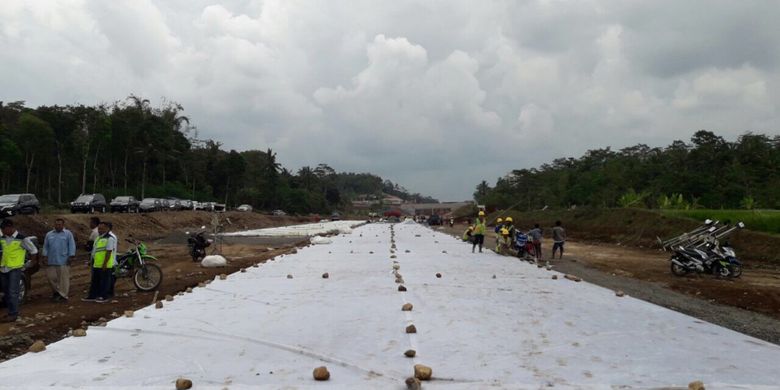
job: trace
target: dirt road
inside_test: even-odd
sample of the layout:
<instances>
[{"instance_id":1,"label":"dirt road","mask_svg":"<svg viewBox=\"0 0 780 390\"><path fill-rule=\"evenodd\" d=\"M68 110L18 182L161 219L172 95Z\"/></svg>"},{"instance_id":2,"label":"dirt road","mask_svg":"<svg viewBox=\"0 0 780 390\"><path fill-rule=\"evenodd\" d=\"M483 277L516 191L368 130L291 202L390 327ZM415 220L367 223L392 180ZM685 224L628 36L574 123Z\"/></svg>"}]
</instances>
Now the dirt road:
<instances>
[{"instance_id":1,"label":"dirt road","mask_svg":"<svg viewBox=\"0 0 780 390\"><path fill-rule=\"evenodd\" d=\"M745 265L743 276L736 280L716 279L709 275L692 275L685 277L675 277L669 270L668 254L653 249L628 247L602 243L588 243L572 240L566 243L566 252L563 259L549 260L551 243L548 239L543 245L543 255L557 270L576 275L587 281L610 289L621 290L629 295L780 345L780 268L766 264L755 267L749 263ZM435 228L458 236L462 236L464 226L456 225L454 229L445 227ZM485 240L490 248L496 241L492 234Z\"/></svg>"},{"instance_id":2,"label":"dirt road","mask_svg":"<svg viewBox=\"0 0 780 390\"><path fill-rule=\"evenodd\" d=\"M291 251L298 245L304 245L308 243L306 238L226 239L222 252L229 261L228 266L223 268L204 268L189 259L184 231L198 227L211 219L210 213L183 212L143 215L103 215L104 219L111 218L121 237L132 232L146 240L150 253L158 258L164 276L159 292L158 301L168 295L175 295L223 273L228 274ZM64 303L50 303L51 291L46 280L44 267L33 276L31 293L22 306L20 319L14 324L0 324L0 360L5 360L25 352L33 341L41 339L48 343L62 338L72 329L80 327L85 323L93 325L123 314L125 310L133 310L153 303L154 293L137 292L129 278L117 279L115 300L105 304L82 302L90 283L90 272L86 264L86 253L80 248L78 259L71 267L71 301ZM225 213L220 218L230 218L233 222L226 230L289 225L304 221L295 218L285 217L279 218L249 213ZM41 216L19 219L20 230L38 235L45 230L45 226L57 216ZM85 224L88 218L84 215L66 215L66 225L75 231L77 241L83 243L86 235ZM120 251L128 249L126 243L120 246Z\"/></svg>"}]
</instances>

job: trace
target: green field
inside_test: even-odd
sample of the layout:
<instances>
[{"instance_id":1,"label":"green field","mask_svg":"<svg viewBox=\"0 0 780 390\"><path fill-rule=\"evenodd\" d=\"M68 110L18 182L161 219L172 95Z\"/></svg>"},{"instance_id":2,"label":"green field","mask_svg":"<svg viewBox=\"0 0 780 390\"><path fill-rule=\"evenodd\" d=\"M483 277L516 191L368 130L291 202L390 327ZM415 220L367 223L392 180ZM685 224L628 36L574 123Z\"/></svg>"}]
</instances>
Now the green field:
<instances>
[{"instance_id":1,"label":"green field","mask_svg":"<svg viewBox=\"0 0 780 390\"><path fill-rule=\"evenodd\" d=\"M662 213L666 215L689 218L701 221L707 219L718 220L722 222L731 221L733 224L740 221L745 223L747 229L755 231L759 231L774 234L780 234L780 210L723 210L698 209L694 210L663 210Z\"/></svg>"}]
</instances>

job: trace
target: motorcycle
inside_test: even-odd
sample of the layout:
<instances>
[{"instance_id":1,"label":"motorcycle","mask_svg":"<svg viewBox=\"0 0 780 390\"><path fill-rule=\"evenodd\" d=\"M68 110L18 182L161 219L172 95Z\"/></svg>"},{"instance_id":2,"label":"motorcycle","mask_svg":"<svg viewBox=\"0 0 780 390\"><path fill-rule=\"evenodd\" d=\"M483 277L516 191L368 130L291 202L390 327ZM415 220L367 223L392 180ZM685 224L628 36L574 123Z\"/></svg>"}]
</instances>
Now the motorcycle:
<instances>
[{"instance_id":1,"label":"motorcycle","mask_svg":"<svg viewBox=\"0 0 780 390\"><path fill-rule=\"evenodd\" d=\"M115 275L117 278L122 277L132 277L133 283L138 290L143 291L152 291L157 289L161 283L163 278L163 273L160 267L149 261L158 261L155 257L148 254L148 250L145 244L140 241L133 238L129 238L125 240L133 246L125 253L117 257L117 265L115 269Z\"/></svg>"},{"instance_id":2,"label":"motorcycle","mask_svg":"<svg viewBox=\"0 0 780 390\"><path fill-rule=\"evenodd\" d=\"M191 257L193 262L197 262L203 259L206 255L206 249L212 244L213 240L205 238L205 226L202 226L200 232L186 232L189 236L187 240L189 251Z\"/></svg>"},{"instance_id":3,"label":"motorcycle","mask_svg":"<svg viewBox=\"0 0 780 390\"><path fill-rule=\"evenodd\" d=\"M691 272L700 273L710 273L720 277L725 277L738 278L742 273L742 264L737 258L733 249L727 243L721 246L716 244L709 247L701 248L686 248L681 246L674 249L673 253L670 259L670 265L672 273L677 276L683 276Z\"/></svg>"}]
</instances>

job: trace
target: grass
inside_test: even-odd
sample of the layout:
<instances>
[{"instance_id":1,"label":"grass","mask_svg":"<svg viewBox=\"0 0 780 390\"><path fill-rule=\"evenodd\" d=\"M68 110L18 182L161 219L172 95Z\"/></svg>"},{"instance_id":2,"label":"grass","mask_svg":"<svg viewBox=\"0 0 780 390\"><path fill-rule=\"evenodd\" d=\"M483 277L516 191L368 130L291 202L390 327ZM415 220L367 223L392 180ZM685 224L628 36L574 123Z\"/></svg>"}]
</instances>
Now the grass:
<instances>
[{"instance_id":1,"label":"grass","mask_svg":"<svg viewBox=\"0 0 780 390\"><path fill-rule=\"evenodd\" d=\"M748 230L759 231L774 234L780 234L780 210L724 210L702 209L696 209L694 210L663 210L662 213L666 215L689 218L701 221L707 219L718 220L722 222L729 221L733 223L740 222L744 222Z\"/></svg>"}]
</instances>

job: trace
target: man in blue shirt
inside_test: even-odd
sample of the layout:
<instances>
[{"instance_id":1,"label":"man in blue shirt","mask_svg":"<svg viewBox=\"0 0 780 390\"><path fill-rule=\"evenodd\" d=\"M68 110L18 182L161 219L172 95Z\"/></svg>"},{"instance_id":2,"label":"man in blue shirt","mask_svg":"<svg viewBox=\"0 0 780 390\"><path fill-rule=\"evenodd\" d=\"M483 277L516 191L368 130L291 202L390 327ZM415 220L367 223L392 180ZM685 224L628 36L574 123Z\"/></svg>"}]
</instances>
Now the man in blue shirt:
<instances>
[{"instance_id":1,"label":"man in blue shirt","mask_svg":"<svg viewBox=\"0 0 780 390\"><path fill-rule=\"evenodd\" d=\"M42 251L42 253L47 264L47 275L52 291L52 296L51 300L55 302L66 302L68 299L70 283L70 274L69 270L71 261L75 255L76 249L74 237L70 231L64 228L65 221L61 218L55 219L54 229L46 234Z\"/></svg>"}]
</instances>

